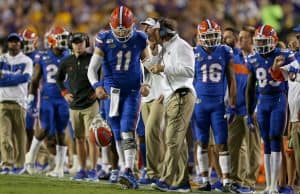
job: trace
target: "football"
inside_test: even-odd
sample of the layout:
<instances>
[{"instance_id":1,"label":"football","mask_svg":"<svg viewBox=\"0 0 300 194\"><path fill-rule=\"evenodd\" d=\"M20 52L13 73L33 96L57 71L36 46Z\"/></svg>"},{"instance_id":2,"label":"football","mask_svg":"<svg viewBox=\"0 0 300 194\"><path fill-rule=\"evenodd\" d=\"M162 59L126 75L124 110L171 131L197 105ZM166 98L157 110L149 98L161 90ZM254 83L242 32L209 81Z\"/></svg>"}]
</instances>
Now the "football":
<instances>
[{"instance_id":1,"label":"football","mask_svg":"<svg viewBox=\"0 0 300 194\"><path fill-rule=\"evenodd\" d=\"M98 146L104 147L109 145L111 142L113 137L112 134L111 130L109 126L100 116L101 115L97 115L93 120L91 125L89 135L90 141L94 143Z\"/></svg>"}]
</instances>

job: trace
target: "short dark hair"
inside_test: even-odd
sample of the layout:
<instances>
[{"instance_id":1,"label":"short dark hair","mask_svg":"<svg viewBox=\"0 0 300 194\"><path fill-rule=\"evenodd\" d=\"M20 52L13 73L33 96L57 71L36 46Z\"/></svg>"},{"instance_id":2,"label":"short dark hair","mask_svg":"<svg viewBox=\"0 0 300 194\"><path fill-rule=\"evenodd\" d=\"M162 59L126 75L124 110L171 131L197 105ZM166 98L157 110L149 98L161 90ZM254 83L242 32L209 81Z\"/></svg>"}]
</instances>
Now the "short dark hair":
<instances>
[{"instance_id":1,"label":"short dark hair","mask_svg":"<svg viewBox=\"0 0 300 194\"><path fill-rule=\"evenodd\" d=\"M160 25L162 25L171 30L176 31L177 25L176 21L173 20L168 18L161 18L157 21L159 21Z\"/></svg>"},{"instance_id":2,"label":"short dark hair","mask_svg":"<svg viewBox=\"0 0 300 194\"><path fill-rule=\"evenodd\" d=\"M232 32L234 35L238 35L238 30L234 29L236 28L230 27L226 27L223 31L223 32L228 31Z\"/></svg>"},{"instance_id":3,"label":"short dark hair","mask_svg":"<svg viewBox=\"0 0 300 194\"><path fill-rule=\"evenodd\" d=\"M254 38L255 32L255 28L252 26L243 26L241 30L241 31L245 31L249 33L252 39L253 36Z\"/></svg>"}]
</instances>

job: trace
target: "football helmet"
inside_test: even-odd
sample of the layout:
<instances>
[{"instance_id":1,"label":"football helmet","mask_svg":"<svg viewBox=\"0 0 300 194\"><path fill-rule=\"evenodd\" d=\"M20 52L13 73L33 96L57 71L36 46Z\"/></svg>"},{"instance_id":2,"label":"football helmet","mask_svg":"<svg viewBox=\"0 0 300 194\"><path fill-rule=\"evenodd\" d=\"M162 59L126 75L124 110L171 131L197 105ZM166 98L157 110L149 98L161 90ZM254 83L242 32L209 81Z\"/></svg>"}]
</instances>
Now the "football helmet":
<instances>
[{"instance_id":1,"label":"football helmet","mask_svg":"<svg viewBox=\"0 0 300 194\"><path fill-rule=\"evenodd\" d=\"M111 129L104 119L98 114L97 114L92 121L90 128L89 135L90 141L98 146L106 146L110 144L113 138Z\"/></svg>"},{"instance_id":2,"label":"football helmet","mask_svg":"<svg viewBox=\"0 0 300 194\"><path fill-rule=\"evenodd\" d=\"M67 49L68 47L68 40L69 32L67 30L60 26L55 26L51 28L49 32L46 33L47 43L48 46L52 48Z\"/></svg>"},{"instance_id":3,"label":"football helmet","mask_svg":"<svg viewBox=\"0 0 300 194\"><path fill-rule=\"evenodd\" d=\"M255 51L260 54L265 54L269 53L274 50L278 42L278 37L276 32L272 26L268 25L262 25L256 29L255 34L253 38L253 43Z\"/></svg>"},{"instance_id":4,"label":"football helmet","mask_svg":"<svg viewBox=\"0 0 300 194\"><path fill-rule=\"evenodd\" d=\"M212 20L207 19L200 22L197 27L198 38L200 45L210 48L214 47L220 44L221 42L221 31L220 27L216 22Z\"/></svg>"},{"instance_id":5,"label":"football helmet","mask_svg":"<svg viewBox=\"0 0 300 194\"><path fill-rule=\"evenodd\" d=\"M23 39L23 52L26 53L30 53L34 51L37 47L38 41L38 36L36 32L32 29L28 28L26 28L22 31L21 35Z\"/></svg>"},{"instance_id":6,"label":"football helmet","mask_svg":"<svg viewBox=\"0 0 300 194\"><path fill-rule=\"evenodd\" d=\"M134 29L135 19L135 18L131 10L128 8L124 6L120 6L116 8L115 8L112 13L110 19L110 23L109 23L113 34L116 39L121 42L125 42L129 40L132 37Z\"/></svg>"}]
</instances>

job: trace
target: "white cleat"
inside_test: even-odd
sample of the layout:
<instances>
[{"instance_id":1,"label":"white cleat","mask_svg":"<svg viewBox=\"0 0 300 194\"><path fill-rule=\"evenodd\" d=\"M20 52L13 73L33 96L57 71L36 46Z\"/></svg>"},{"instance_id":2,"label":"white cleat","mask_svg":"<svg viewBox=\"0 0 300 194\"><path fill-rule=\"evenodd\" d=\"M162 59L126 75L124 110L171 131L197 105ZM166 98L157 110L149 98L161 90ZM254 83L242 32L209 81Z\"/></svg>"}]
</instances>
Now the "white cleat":
<instances>
[{"instance_id":1,"label":"white cleat","mask_svg":"<svg viewBox=\"0 0 300 194\"><path fill-rule=\"evenodd\" d=\"M64 171L62 170L55 170L54 168L54 170L47 173L46 172L46 176L59 178L63 178L64 176Z\"/></svg>"},{"instance_id":2,"label":"white cleat","mask_svg":"<svg viewBox=\"0 0 300 194\"><path fill-rule=\"evenodd\" d=\"M38 174L38 172L36 168L34 163L26 163L25 166L25 168L28 174L33 175Z\"/></svg>"}]
</instances>

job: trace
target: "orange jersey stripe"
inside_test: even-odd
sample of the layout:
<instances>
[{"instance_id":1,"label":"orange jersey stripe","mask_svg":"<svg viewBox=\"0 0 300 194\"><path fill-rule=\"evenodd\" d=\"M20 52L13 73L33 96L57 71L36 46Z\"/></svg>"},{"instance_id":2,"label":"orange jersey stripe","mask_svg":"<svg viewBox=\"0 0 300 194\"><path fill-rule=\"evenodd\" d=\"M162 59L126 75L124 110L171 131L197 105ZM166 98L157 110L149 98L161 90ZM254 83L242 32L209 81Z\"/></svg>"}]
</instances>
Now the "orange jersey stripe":
<instances>
[{"instance_id":1,"label":"orange jersey stripe","mask_svg":"<svg viewBox=\"0 0 300 194\"><path fill-rule=\"evenodd\" d=\"M234 72L237 74L248 74L249 72L248 68L246 66L242 64L234 64Z\"/></svg>"}]
</instances>

